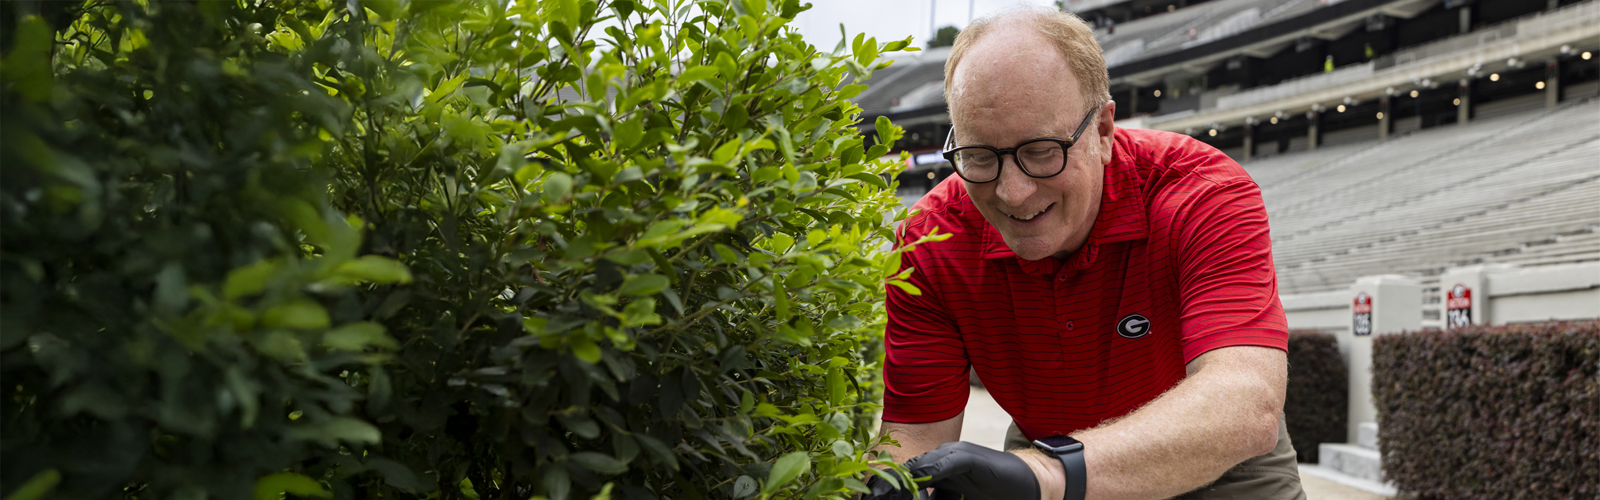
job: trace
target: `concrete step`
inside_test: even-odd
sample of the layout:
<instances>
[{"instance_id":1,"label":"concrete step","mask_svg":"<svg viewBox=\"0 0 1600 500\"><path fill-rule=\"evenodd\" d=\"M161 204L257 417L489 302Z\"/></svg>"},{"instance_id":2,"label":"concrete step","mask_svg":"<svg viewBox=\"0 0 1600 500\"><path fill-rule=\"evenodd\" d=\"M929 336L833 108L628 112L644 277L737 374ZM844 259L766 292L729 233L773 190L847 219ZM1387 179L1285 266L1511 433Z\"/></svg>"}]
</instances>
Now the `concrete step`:
<instances>
[{"instance_id":1,"label":"concrete step","mask_svg":"<svg viewBox=\"0 0 1600 500\"><path fill-rule=\"evenodd\" d=\"M1312 499L1329 500L1337 499L1344 500L1371 500L1399 498L1398 490L1391 484L1357 478L1314 464L1299 464L1299 471L1308 497ZM1320 484L1314 479L1322 479L1341 486L1370 493L1370 496L1348 490L1339 490L1326 487L1326 484Z\"/></svg>"},{"instance_id":2,"label":"concrete step","mask_svg":"<svg viewBox=\"0 0 1600 500\"><path fill-rule=\"evenodd\" d=\"M1381 483L1384 481L1381 466L1381 456L1377 450L1353 444L1320 443L1319 448L1319 464L1322 468L1338 472L1352 477Z\"/></svg>"},{"instance_id":3,"label":"concrete step","mask_svg":"<svg viewBox=\"0 0 1600 500\"><path fill-rule=\"evenodd\" d=\"M1358 431L1357 444L1362 447L1373 450L1378 450L1378 425L1374 422L1363 422L1358 425Z\"/></svg>"}]
</instances>

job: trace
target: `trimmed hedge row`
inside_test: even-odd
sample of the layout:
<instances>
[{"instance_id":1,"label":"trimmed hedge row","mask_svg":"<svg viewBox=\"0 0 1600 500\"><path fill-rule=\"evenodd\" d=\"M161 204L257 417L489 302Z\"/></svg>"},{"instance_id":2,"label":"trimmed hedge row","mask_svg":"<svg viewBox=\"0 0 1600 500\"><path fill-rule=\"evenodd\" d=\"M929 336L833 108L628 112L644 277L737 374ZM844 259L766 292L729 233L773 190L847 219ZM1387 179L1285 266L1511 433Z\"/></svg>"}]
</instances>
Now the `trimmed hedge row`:
<instances>
[{"instance_id":1,"label":"trimmed hedge row","mask_svg":"<svg viewBox=\"0 0 1600 500\"><path fill-rule=\"evenodd\" d=\"M1348 385L1347 369L1338 350L1336 338L1330 334L1313 331L1295 331L1290 333L1288 348L1288 382L1284 409L1286 424L1300 462L1317 463L1318 444L1326 442L1338 443L1345 441L1347 415Z\"/></svg>"},{"instance_id":2,"label":"trimmed hedge row","mask_svg":"<svg viewBox=\"0 0 1600 500\"><path fill-rule=\"evenodd\" d=\"M1385 474L1399 489L1430 498L1600 498L1600 322L1565 322L1494 327L1481 327L1381 336L1374 339L1374 381L1373 393L1380 417L1380 444Z\"/></svg>"}]
</instances>

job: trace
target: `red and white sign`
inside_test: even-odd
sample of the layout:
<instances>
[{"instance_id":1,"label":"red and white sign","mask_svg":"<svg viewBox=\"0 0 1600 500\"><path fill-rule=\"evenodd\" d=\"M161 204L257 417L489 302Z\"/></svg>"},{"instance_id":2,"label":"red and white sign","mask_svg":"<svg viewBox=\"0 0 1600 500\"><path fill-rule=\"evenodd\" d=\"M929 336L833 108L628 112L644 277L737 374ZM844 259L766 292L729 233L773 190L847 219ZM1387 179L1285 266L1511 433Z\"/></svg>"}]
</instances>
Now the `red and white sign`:
<instances>
[{"instance_id":1,"label":"red and white sign","mask_svg":"<svg viewBox=\"0 0 1600 500\"><path fill-rule=\"evenodd\" d=\"M1458 283L1451 288L1446 297L1446 316L1447 328L1465 327L1472 324L1471 315L1472 300L1471 289L1463 284Z\"/></svg>"},{"instance_id":2,"label":"red and white sign","mask_svg":"<svg viewBox=\"0 0 1600 500\"><path fill-rule=\"evenodd\" d=\"M1363 336L1372 334L1372 306L1371 297L1364 292L1360 292L1354 299L1352 307L1353 316L1352 333L1356 336Z\"/></svg>"},{"instance_id":3,"label":"red and white sign","mask_svg":"<svg viewBox=\"0 0 1600 500\"><path fill-rule=\"evenodd\" d=\"M1371 297L1362 291L1355 297L1353 304L1353 312L1358 314L1365 313L1371 314L1372 310Z\"/></svg>"}]
</instances>

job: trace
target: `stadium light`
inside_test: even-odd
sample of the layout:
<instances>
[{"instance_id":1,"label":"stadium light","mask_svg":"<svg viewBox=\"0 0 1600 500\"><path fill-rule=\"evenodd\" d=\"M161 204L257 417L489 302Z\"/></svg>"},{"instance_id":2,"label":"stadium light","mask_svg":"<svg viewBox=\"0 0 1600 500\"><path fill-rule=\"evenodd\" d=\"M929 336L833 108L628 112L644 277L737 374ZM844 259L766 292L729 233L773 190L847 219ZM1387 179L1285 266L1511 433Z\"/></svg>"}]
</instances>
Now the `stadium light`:
<instances>
[{"instance_id":1,"label":"stadium light","mask_svg":"<svg viewBox=\"0 0 1600 500\"><path fill-rule=\"evenodd\" d=\"M1209 130L1209 136L1215 137L1216 136L1218 132L1215 128Z\"/></svg>"},{"instance_id":2,"label":"stadium light","mask_svg":"<svg viewBox=\"0 0 1600 500\"><path fill-rule=\"evenodd\" d=\"M1415 98L1419 97L1419 91L1417 90L1412 90L1410 93L1410 97Z\"/></svg>"},{"instance_id":3,"label":"stadium light","mask_svg":"<svg viewBox=\"0 0 1600 500\"><path fill-rule=\"evenodd\" d=\"M1536 89L1540 89L1541 90L1545 88L1545 83L1546 82L1540 81L1536 83Z\"/></svg>"},{"instance_id":4,"label":"stadium light","mask_svg":"<svg viewBox=\"0 0 1600 500\"><path fill-rule=\"evenodd\" d=\"M931 180L935 179L937 177L936 176L935 172L931 171L927 173L927 178Z\"/></svg>"},{"instance_id":5,"label":"stadium light","mask_svg":"<svg viewBox=\"0 0 1600 500\"><path fill-rule=\"evenodd\" d=\"M1380 111L1380 112L1377 113L1376 118L1380 120L1382 120L1384 117L1384 113Z\"/></svg>"},{"instance_id":6,"label":"stadium light","mask_svg":"<svg viewBox=\"0 0 1600 500\"><path fill-rule=\"evenodd\" d=\"M1270 118L1270 123L1274 125L1278 123L1278 117L1275 116Z\"/></svg>"},{"instance_id":7,"label":"stadium light","mask_svg":"<svg viewBox=\"0 0 1600 500\"><path fill-rule=\"evenodd\" d=\"M1499 80L1499 76L1498 73L1495 73L1491 74L1489 79L1493 82L1497 82Z\"/></svg>"},{"instance_id":8,"label":"stadium light","mask_svg":"<svg viewBox=\"0 0 1600 500\"><path fill-rule=\"evenodd\" d=\"M1342 113L1346 110L1346 106L1342 104L1336 107L1337 111L1338 112Z\"/></svg>"},{"instance_id":9,"label":"stadium light","mask_svg":"<svg viewBox=\"0 0 1600 500\"><path fill-rule=\"evenodd\" d=\"M1154 97L1160 97L1162 92L1158 89L1156 89L1153 94L1154 94Z\"/></svg>"},{"instance_id":10,"label":"stadium light","mask_svg":"<svg viewBox=\"0 0 1600 500\"><path fill-rule=\"evenodd\" d=\"M1581 56L1583 60L1587 60L1591 59L1592 55L1590 51L1586 51L1581 54Z\"/></svg>"},{"instance_id":11,"label":"stadium light","mask_svg":"<svg viewBox=\"0 0 1600 500\"><path fill-rule=\"evenodd\" d=\"M1453 100L1453 105L1458 106L1460 105L1461 101L1459 98L1457 98Z\"/></svg>"}]
</instances>

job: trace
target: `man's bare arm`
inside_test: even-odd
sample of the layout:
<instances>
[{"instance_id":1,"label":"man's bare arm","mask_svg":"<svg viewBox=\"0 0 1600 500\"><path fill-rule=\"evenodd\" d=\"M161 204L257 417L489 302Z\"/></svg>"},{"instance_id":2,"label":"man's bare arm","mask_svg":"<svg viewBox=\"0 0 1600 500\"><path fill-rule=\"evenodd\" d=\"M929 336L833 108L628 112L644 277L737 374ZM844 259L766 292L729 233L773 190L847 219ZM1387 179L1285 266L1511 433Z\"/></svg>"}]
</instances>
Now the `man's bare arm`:
<instances>
[{"instance_id":1,"label":"man's bare arm","mask_svg":"<svg viewBox=\"0 0 1600 500\"><path fill-rule=\"evenodd\" d=\"M1217 349L1201 355L1187 365L1188 377L1163 395L1125 417L1072 435L1085 444L1084 454L1088 480L1086 495L1087 500L1156 499L1173 497L1213 482L1231 467L1247 459L1270 452L1277 445L1278 423L1283 405L1287 379L1286 354L1278 349L1242 346ZM1040 480L1042 500L1061 499L1064 473L1059 461L1035 450L1015 451L1033 468Z\"/></svg>"},{"instance_id":2,"label":"man's bare arm","mask_svg":"<svg viewBox=\"0 0 1600 500\"><path fill-rule=\"evenodd\" d=\"M921 424L912 424L889 422L882 422L881 433L899 442L899 446L884 445L874 449L875 452L886 452L898 463L903 463L913 458L930 451L945 443L959 441L964 417L964 411L953 417L943 421Z\"/></svg>"}]
</instances>

